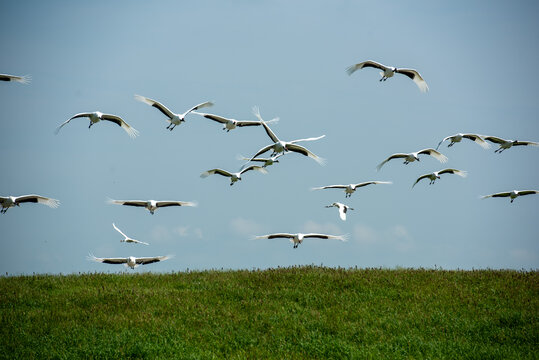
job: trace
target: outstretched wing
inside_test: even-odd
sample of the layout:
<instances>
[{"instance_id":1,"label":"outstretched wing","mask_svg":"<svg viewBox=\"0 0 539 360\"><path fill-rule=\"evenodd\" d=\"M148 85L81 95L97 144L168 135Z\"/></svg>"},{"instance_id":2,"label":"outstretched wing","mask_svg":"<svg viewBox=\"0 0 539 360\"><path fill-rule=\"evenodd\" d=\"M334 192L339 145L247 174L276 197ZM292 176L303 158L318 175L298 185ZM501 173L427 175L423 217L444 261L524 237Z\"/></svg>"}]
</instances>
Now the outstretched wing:
<instances>
[{"instance_id":1,"label":"outstretched wing","mask_svg":"<svg viewBox=\"0 0 539 360\"><path fill-rule=\"evenodd\" d=\"M67 120L57 127L55 131L55 134L59 134L58 133L62 127L69 123L72 119L86 117L88 117L88 119L91 115L91 113L78 113Z\"/></svg>"},{"instance_id":2,"label":"outstretched wing","mask_svg":"<svg viewBox=\"0 0 539 360\"><path fill-rule=\"evenodd\" d=\"M511 195L511 193L509 192L502 192L498 193L482 196L483 199L487 198L496 197L507 197Z\"/></svg>"},{"instance_id":3,"label":"outstretched wing","mask_svg":"<svg viewBox=\"0 0 539 360\"><path fill-rule=\"evenodd\" d=\"M114 223L112 223L114 229L118 232L123 236L126 238L128 238L127 234L126 236L119 228L118 229Z\"/></svg>"},{"instance_id":4,"label":"outstretched wing","mask_svg":"<svg viewBox=\"0 0 539 360\"><path fill-rule=\"evenodd\" d=\"M294 144L298 142L309 141L313 141L321 139L325 137L325 135L321 135L323 136L308 138L294 140L289 142L290 144Z\"/></svg>"},{"instance_id":5,"label":"outstretched wing","mask_svg":"<svg viewBox=\"0 0 539 360\"><path fill-rule=\"evenodd\" d=\"M485 149L489 149L490 147L490 146L481 136L474 134L463 134L462 137L465 138L469 139L475 142L479 145Z\"/></svg>"},{"instance_id":6,"label":"outstretched wing","mask_svg":"<svg viewBox=\"0 0 539 360\"><path fill-rule=\"evenodd\" d=\"M279 140L275 134L273 132L262 118L260 114L259 109L258 107L253 107L253 114L258 118L260 122L263 126L267 134L274 143L280 142L279 141Z\"/></svg>"},{"instance_id":7,"label":"outstretched wing","mask_svg":"<svg viewBox=\"0 0 539 360\"><path fill-rule=\"evenodd\" d=\"M427 84L419 73L419 72L414 69L396 69L396 71L394 72L400 73L407 76L414 81L419 88L421 92L425 92L429 90L428 86Z\"/></svg>"},{"instance_id":8,"label":"outstretched wing","mask_svg":"<svg viewBox=\"0 0 539 360\"><path fill-rule=\"evenodd\" d=\"M340 236L322 234L314 233L310 233L308 234L304 234L303 237L306 238L311 238L330 239L334 239L342 241L346 241L346 237L344 236L338 235Z\"/></svg>"},{"instance_id":9,"label":"outstretched wing","mask_svg":"<svg viewBox=\"0 0 539 360\"><path fill-rule=\"evenodd\" d=\"M124 264L128 262L127 258L98 258L90 254L87 258L90 260L103 263L110 264Z\"/></svg>"},{"instance_id":10,"label":"outstretched wing","mask_svg":"<svg viewBox=\"0 0 539 360\"><path fill-rule=\"evenodd\" d=\"M144 257L136 258L136 263L142 265L144 265L162 261L166 260L171 258L173 256L168 255L166 256L146 257Z\"/></svg>"},{"instance_id":11,"label":"outstretched wing","mask_svg":"<svg viewBox=\"0 0 539 360\"><path fill-rule=\"evenodd\" d=\"M289 143L288 145L287 143L286 149L290 151L299 153L305 156L307 156L313 159L321 165L324 166L326 162L327 161L323 158L319 157L304 147L299 145Z\"/></svg>"},{"instance_id":12,"label":"outstretched wing","mask_svg":"<svg viewBox=\"0 0 539 360\"><path fill-rule=\"evenodd\" d=\"M538 194L539 192L539 191L535 190L521 190L523 191L518 191L518 194L521 195Z\"/></svg>"},{"instance_id":13,"label":"outstretched wing","mask_svg":"<svg viewBox=\"0 0 539 360\"><path fill-rule=\"evenodd\" d=\"M174 116L174 113L171 111L165 106L159 102L155 100L138 95L135 95L135 99L139 101L143 102L151 106L156 108L171 120Z\"/></svg>"},{"instance_id":14,"label":"outstretched wing","mask_svg":"<svg viewBox=\"0 0 539 360\"><path fill-rule=\"evenodd\" d=\"M332 189L330 188L343 189L347 188L347 185L327 185L329 186L315 187L310 190Z\"/></svg>"},{"instance_id":15,"label":"outstretched wing","mask_svg":"<svg viewBox=\"0 0 539 360\"><path fill-rule=\"evenodd\" d=\"M246 172L251 170L255 170L260 172L264 174L266 174L269 172L264 168L259 166L253 165L252 165L245 168L240 171L240 174L242 174Z\"/></svg>"},{"instance_id":16,"label":"outstretched wing","mask_svg":"<svg viewBox=\"0 0 539 360\"><path fill-rule=\"evenodd\" d=\"M201 178L205 178L209 176L209 175L218 174L227 177L232 177L233 175L233 174L225 170L220 169L216 168L217 169L213 169L203 172L200 176Z\"/></svg>"},{"instance_id":17,"label":"outstretched wing","mask_svg":"<svg viewBox=\"0 0 539 360\"><path fill-rule=\"evenodd\" d=\"M388 67L380 63L371 60L367 60L367 61L362 62L351 66L346 69L346 72L350 75L355 72L355 71L366 67L370 67L379 69L383 71L384 71L389 68Z\"/></svg>"},{"instance_id":18,"label":"outstretched wing","mask_svg":"<svg viewBox=\"0 0 539 360\"><path fill-rule=\"evenodd\" d=\"M27 84L31 81L31 76L29 75L20 76L4 74L0 74L0 81L15 81L20 83Z\"/></svg>"},{"instance_id":19,"label":"outstretched wing","mask_svg":"<svg viewBox=\"0 0 539 360\"><path fill-rule=\"evenodd\" d=\"M193 202L175 201L157 201L156 203L156 207L160 207L179 206L196 206L197 204Z\"/></svg>"},{"instance_id":20,"label":"outstretched wing","mask_svg":"<svg viewBox=\"0 0 539 360\"><path fill-rule=\"evenodd\" d=\"M121 118L118 116L110 114L103 114L101 118L104 120L110 121L117 124L118 125L124 129L131 138L135 138L140 133L135 129L133 128L128 124Z\"/></svg>"},{"instance_id":21,"label":"outstretched wing","mask_svg":"<svg viewBox=\"0 0 539 360\"><path fill-rule=\"evenodd\" d=\"M539 143L535 142L527 141L517 141L513 143L513 146L539 146Z\"/></svg>"},{"instance_id":22,"label":"outstretched wing","mask_svg":"<svg viewBox=\"0 0 539 360\"><path fill-rule=\"evenodd\" d=\"M431 148L427 149L424 149L418 152L418 156L420 154L424 154L429 155L433 157L439 161L439 162L443 163L447 162L448 158L447 157L436 150Z\"/></svg>"},{"instance_id":23,"label":"outstretched wing","mask_svg":"<svg viewBox=\"0 0 539 360\"><path fill-rule=\"evenodd\" d=\"M482 139L495 143L500 144L506 143L508 141L494 136L486 136Z\"/></svg>"},{"instance_id":24,"label":"outstretched wing","mask_svg":"<svg viewBox=\"0 0 539 360\"><path fill-rule=\"evenodd\" d=\"M147 201L139 200L114 200L110 199L108 202L112 204L116 204L121 205L139 207L146 207L147 203Z\"/></svg>"},{"instance_id":25,"label":"outstretched wing","mask_svg":"<svg viewBox=\"0 0 539 360\"><path fill-rule=\"evenodd\" d=\"M466 177L468 172L460 170L451 168L447 168L449 169L444 169L438 172L439 175L443 174L448 173L454 174L462 177Z\"/></svg>"},{"instance_id":26,"label":"outstretched wing","mask_svg":"<svg viewBox=\"0 0 539 360\"><path fill-rule=\"evenodd\" d=\"M390 181L367 181L369 182L364 182L356 184L355 183L355 188L360 187L361 187L373 184L392 184L392 182Z\"/></svg>"},{"instance_id":27,"label":"outstretched wing","mask_svg":"<svg viewBox=\"0 0 539 360\"><path fill-rule=\"evenodd\" d=\"M204 113L194 113L200 115L206 118L217 122L223 124L225 124L231 121L231 119L212 114Z\"/></svg>"},{"instance_id":28,"label":"outstretched wing","mask_svg":"<svg viewBox=\"0 0 539 360\"><path fill-rule=\"evenodd\" d=\"M397 153L390 156L382 162L376 167L378 171L381 169L384 164L393 159L400 158L405 158L410 154L398 153Z\"/></svg>"},{"instance_id":29,"label":"outstretched wing","mask_svg":"<svg viewBox=\"0 0 539 360\"><path fill-rule=\"evenodd\" d=\"M16 204L29 202L32 203L39 203L43 204L52 208L57 208L59 205L59 200L49 198L38 195L32 194L28 195L26 195L20 196L15 198L15 202Z\"/></svg>"},{"instance_id":30,"label":"outstretched wing","mask_svg":"<svg viewBox=\"0 0 539 360\"><path fill-rule=\"evenodd\" d=\"M260 236L256 236L255 239L267 239L284 238L292 238L296 235L295 234L285 233L275 233L273 234L264 235Z\"/></svg>"},{"instance_id":31,"label":"outstretched wing","mask_svg":"<svg viewBox=\"0 0 539 360\"><path fill-rule=\"evenodd\" d=\"M432 174L426 174L421 176L414 182L414 185L413 183L412 188L421 180L425 178L427 178Z\"/></svg>"},{"instance_id":32,"label":"outstretched wing","mask_svg":"<svg viewBox=\"0 0 539 360\"><path fill-rule=\"evenodd\" d=\"M191 108L182 115L185 116L191 112L202 108L209 107L214 105L213 102L207 101L208 102L201 103Z\"/></svg>"}]
</instances>

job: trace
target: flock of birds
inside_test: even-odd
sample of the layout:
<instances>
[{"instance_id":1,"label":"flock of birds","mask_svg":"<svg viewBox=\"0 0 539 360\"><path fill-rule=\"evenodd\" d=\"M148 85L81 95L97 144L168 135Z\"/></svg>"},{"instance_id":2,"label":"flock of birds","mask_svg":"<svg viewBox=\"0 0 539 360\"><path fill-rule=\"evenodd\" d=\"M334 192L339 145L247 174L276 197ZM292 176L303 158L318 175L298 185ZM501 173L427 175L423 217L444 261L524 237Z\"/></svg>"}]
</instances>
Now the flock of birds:
<instances>
[{"instance_id":1,"label":"flock of birds","mask_svg":"<svg viewBox=\"0 0 539 360\"><path fill-rule=\"evenodd\" d=\"M194 114L223 125L223 130L228 132L239 127L262 126L271 142L257 151L250 157L239 157L245 162L237 172L216 168L203 172L200 177L205 178L211 175L219 175L229 178L231 186L242 179L242 175L251 170L267 174L266 167L278 163L281 157L292 152L311 158L321 165L325 165L325 160L298 143L314 141L324 138L325 135L288 141L280 140L268 125L277 122L278 118L266 121L261 117L258 107L253 108L253 113L257 120L237 120L213 114L198 112L198 110L212 106L213 102L207 101L194 106L183 113L175 113L158 101L136 94L134 99L158 109L164 116L169 125L165 128L172 131L186 119L187 114ZM420 160L420 155L430 156L442 163L447 162L447 157L438 151L441 144L449 140L448 148L466 138L486 149L490 148L489 142L499 145L494 153L500 153L514 146L539 146L538 142L510 140L492 136L464 133L444 137L435 149L429 148L409 153L396 153L389 156L377 166L378 172L387 163L395 159L402 159L405 165ZM428 85L418 71L414 69L390 67L374 61L368 60L351 66L345 70L350 75L361 69L370 67L380 69L381 82L399 74L405 75L415 83L421 92L429 91ZM101 121L109 121L119 126L133 139L140 133L119 116L96 111L75 114L57 127L56 134L74 119L83 118L90 119L89 128ZM60 204L58 200L35 194L29 195L0 197L1 213L5 213L10 208L25 203L40 203L55 209ZM110 204L145 208L153 215L156 210L163 207L180 206L197 206L196 202L178 201L135 200L118 200L108 199ZM282 238L289 239L295 249L307 238L330 239L346 241L347 235L333 235L314 233L275 233L254 237L258 239L269 239ZM88 259L107 264L123 264L133 269L140 265L145 265L170 259L171 255L149 257L99 258L90 254ZM345 198L349 198L358 189L369 185L392 184L392 181L368 181L359 183L330 185L312 188L311 190L342 189L345 193ZM413 184L412 188L423 179L429 179L431 185L444 174L451 174L466 177L467 171L451 168L441 170L419 176ZM518 196L538 194L539 190L514 190L482 196L482 198L501 197L510 197L511 204ZM338 202L334 202L325 208L337 208L341 220L345 221L349 210L354 210L351 206ZM0 81L13 81L26 84L32 79L28 76L19 76L0 74ZM123 236L122 242L134 244L148 245L150 244L128 237L113 223L113 228ZM269 158L260 156L271 151ZM252 163L262 163L257 165Z\"/></svg>"}]
</instances>

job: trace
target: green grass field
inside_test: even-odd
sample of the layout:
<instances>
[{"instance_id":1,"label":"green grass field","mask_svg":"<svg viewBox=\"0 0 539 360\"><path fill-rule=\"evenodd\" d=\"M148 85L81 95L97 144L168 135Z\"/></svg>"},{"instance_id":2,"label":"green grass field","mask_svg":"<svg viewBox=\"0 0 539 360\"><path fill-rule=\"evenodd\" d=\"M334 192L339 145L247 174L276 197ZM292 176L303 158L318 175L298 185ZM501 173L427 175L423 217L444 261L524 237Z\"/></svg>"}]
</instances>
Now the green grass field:
<instances>
[{"instance_id":1,"label":"green grass field","mask_svg":"<svg viewBox=\"0 0 539 360\"><path fill-rule=\"evenodd\" d=\"M462 271L395 269L335 269L310 266L253 271L210 271L167 274L90 274L63 276L38 275L0 278L0 356L4 358L97 358L264 359L334 359L347 358L368 359L437 358L458 359L539 359L539 276L537 271Z\"/></svg>"}]
</instances>

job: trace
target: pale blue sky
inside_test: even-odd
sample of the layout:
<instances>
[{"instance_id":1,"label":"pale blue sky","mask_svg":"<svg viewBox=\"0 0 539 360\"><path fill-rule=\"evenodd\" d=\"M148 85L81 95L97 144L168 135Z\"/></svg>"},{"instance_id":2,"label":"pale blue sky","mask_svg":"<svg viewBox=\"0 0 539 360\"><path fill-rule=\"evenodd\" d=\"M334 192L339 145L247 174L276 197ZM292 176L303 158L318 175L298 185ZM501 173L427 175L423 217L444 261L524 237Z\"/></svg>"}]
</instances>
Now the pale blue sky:
<instances>
[{"instance_id":1,"label":"pale blue sky","mask_svg":"<svg viewBox=\"0 0 539 360\"><path fill-rule=\"evenodd\" d=\"M31 84L0 83L0 149L3 161L0 195L40 194L61 200L58 210L28 203L1 216L0 274L67 273L94 271L125 271L124 267L88 262L85 256L90 252L99 257L175 255L175 259L142 267L135 271L169 271L217 268L258 268L310 264L349 267L412 267L537 269L539 262L539 196L521 197L511 204L508 199L478 199L482 195L503 191L539 188L539 148L523 147L510 149L499 155L467 141L441 150L449 159L447 166L468 171L469 177L445 176L431 187L424 181L410 189L417 176L446 167L430 157L406 166L393 160L376 173L376 165L391 154L435 147L443 137L459 132L472 132L512 139L539 141L539 44L538 4L534 2L417 1L413 2L319 1L81 2L59 1L1 1L2 21L0 27L0 73L33 75ZM325 167L297 154L285 155L280 164L268 168L269 174L247 173L243 181L231 187L222 176L198 177L203 171L216 167L237 171L241 165L237 155L249 156L270 142L261 128L244 128L225 133L220 125L194 115L170 133L160 112L133 99L134 93L159 100L177 113L208 99L216 104L204 111L238 119L254 119L250 109L257 104L264 118L281 117L272 128L283 140L327 135L324 139L305 145L328 162ZM413 82L400 75L380 84L378 70L365 68L348 77L345 67L369 59L399 67L417 68L428 83L431 91L422 94ZM77 112L96 111L118 114L141 133L134 141L112 123L98 123L89 130L87 119L75 119L54 136L54 128ZM307 240L296 250L285 240L252 240L253 236L276 232L313 232L349 235L349 242ZM160 208L153 217L147 210L106 204L106 198L198 201L198 208ZM340 190L309 191L311 187L373 180L393 181L393 185L369 186L346 198ZM343 223L335 210L323 208L336 200L356 208ZM125 245L112 227L112 222L133 238L149 242L151 246Z\"/></svg>"}]
</instances>

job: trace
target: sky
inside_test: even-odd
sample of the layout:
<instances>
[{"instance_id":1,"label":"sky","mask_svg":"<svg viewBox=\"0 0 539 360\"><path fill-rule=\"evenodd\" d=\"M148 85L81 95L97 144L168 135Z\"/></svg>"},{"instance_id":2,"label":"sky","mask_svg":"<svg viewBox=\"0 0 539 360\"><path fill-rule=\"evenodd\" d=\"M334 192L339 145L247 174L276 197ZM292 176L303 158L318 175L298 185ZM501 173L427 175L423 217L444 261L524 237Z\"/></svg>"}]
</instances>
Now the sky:
<instances>
[{"instance_id":1,"label":"sky","mask_svg":"<svg viewBox=\"0 0 539 360\"><path fill-rule=\"evenodd\" d=\"M0 83L0 151L2 155L1 196L37 194L61 200L57 210L38 204L23 204L0 216L0 274L116 272L164 272L213 269L260 269L311 264L335 267L433 268L456 269L537 269L539 265L539 196L481 199L482 195L517 189L539 189L539 147L517 147L498 154L465 140L449 149L444 143L439 150L450 159L444 165L429 156L408 165L393 159L377 173L376 165L392 154L435 147L445 136L466 132L539 142L539 27L537 2L426 1L199 1L195 2L95 1L2 1L0 73L32 76L31 84ZM215 105L202 111L242 120L255 120L251 107L258 106L264 119L281 118L270 126L280 139L289 140L326 135L323 139L303 144L328 162L325 166L298 154L287 154L265 174L250 171L232 187L226 178L215 175L202 179L199 174L216 167L237 172L243 163L238 156L250 156L271 142L261 127L247 127L224 132L221 125L193 114L171 132L161 112L133 98L136 93L159 101L178 114L205 100ZM378 69L366 68L347 76L346 67L370 59L392 66L418 69L431 90L423 94L409 78L399 75L381 83ZM134 140L113 123L100 122L88 130L89 119L75 119L55 135L56 127L78 112L99 111L118 115L141 133ZM107 198L197 201L198 207L159 208L153 216L145 209L107 204ZM175 255L170 260L133 269L87 261L87 254L103 257ZM252 240L255 236L279 232L318 232L348 236L348 241L308 239L295 250L286 239ZM374 185L362 188L347 199L341 189L310 191L311 187L372 181L393 181L392 185ZM446 175L431 186L424 180L411 189L418 176L447 167L468 171L468 178ZM324 206L337 201L353 207L346 222L339 220L337 209ZM150 246L120 243L122 236L111 227L113 222L130 237L148 242Z\"/></svg>"}]
</instances>

